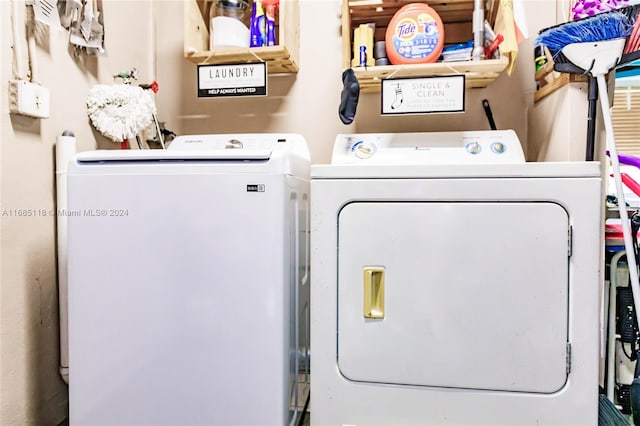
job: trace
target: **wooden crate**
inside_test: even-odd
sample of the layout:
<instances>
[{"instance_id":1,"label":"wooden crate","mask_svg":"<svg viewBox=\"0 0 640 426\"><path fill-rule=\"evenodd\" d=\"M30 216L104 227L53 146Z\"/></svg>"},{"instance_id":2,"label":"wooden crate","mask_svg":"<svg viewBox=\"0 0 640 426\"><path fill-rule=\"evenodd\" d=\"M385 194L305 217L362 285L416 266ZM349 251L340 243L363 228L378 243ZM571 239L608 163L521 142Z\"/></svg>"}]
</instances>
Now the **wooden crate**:
<instances>
[{"instance_id":1,"label":"wooden crate","mask_svg":"<svg viewBox=\"0 0 640 426\"><path fill-rule=\"evenodd\" d=\"M298 71L299 45L299 11L298 0L281 0L276 15L276 45L252 48L234 48L228 47L209 50L209 8L212 2L205 0L185 0L184 5L184 56L196 64L217 64L266 62L269 73L294 73Z\"/></svg>"},{"instance_id":2,"label":"wooden crate","mask_svg":"<svg viewBox=\"0 0 640 426\"><path fill-rule=\"evenodd\" d=\"M474 4L474 0L342 0L343 67L347 68L351 67L352 51L352 39L354 31L360 24L375 23L375 41L384 40L388 23L399 9L407 4L419 2L427 4L435 10L441 18L445 27L445 44L462 43L473 39L472 21ZM370 67L352 67L363 92L380 92L380 80L384 78L399 77L416 77L465 73L467 87L485 87L492 83L506 68L509 61L505 58L478 61L444 62L421 64L376 66Z\"/></svg>"}]
</instances>

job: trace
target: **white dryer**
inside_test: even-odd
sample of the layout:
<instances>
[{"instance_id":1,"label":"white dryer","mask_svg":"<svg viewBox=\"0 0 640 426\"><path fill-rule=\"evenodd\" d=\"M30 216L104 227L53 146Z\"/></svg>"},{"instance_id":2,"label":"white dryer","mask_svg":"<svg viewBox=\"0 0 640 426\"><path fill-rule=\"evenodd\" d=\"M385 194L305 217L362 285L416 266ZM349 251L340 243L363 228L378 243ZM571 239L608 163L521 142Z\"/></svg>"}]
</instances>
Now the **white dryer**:
<instances>
[{"instance_id":1,"label":"white dryer","mask_svg":"<svg viewBox=\"0 0 640 426\"><path fill-rule=\"evenodd\" d=\"M511 131L337 135L331 164L311 167L311 269L312 425L590 425L598 422L599 293L602 259L601 175L599 163L525 163L517 136Z\"/></svg>"},{"instance_id":2,"label":"white dryer","mask_svg":"<svg viewBox=\"0 0 640 426\"><path fill-rule=\"evenodd\" d=\"M168 150L120 151L97 151L78 154L68 167L68 282L70 425L294 425L308 390L308 219L309 153L302 136L291 134L184 135L174 140Z\"/></svg>"}]
</instances>

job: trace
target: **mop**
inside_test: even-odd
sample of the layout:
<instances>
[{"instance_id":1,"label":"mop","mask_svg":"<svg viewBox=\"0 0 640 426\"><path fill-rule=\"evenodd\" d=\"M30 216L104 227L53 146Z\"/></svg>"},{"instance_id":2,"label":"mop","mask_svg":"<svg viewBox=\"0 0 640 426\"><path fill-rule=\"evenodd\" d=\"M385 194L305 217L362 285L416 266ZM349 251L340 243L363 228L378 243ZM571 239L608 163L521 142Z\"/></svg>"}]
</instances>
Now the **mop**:
<instances>
[{"instance_id":1,"label":"mop","mask_svg":"<svg viewBox=\"0 0 640 426\"><path fill-rule=\"evenodd\" d=\"M533 45L542 44L546 46L555 58L564 58L574 65L580 68L596 80L605 129L606 139L606 146L610 156L618 201L619 214L622 223L625 251L626 251L634 306L640 307L640 288L637 264L623 188L611 114L605 76L619 64L622 57L627 37L633 28L633 23L625 13L614 10L552 27L541 32ZM636 316L640 324L640 314L636 308ZM600 402L610 403L607 399L603 402L601 397ZM634 391L632 386L632 399Z\"/></svg>"},{"instance_id":2,"label":"mop","mask_svg":"<svg viewBox=\"0 0 640 426\"><path fill-rule=\"evenodd\" d=\"M94 127L102 134L113 141L121 143L135 138L138 134L151 125L156 114L155 104L149 92L138 86L127 84L119 84L107 85L101 84L95 86L90 90L87 100L87 106L88 114Z\"/></svg>"}]
</instances>

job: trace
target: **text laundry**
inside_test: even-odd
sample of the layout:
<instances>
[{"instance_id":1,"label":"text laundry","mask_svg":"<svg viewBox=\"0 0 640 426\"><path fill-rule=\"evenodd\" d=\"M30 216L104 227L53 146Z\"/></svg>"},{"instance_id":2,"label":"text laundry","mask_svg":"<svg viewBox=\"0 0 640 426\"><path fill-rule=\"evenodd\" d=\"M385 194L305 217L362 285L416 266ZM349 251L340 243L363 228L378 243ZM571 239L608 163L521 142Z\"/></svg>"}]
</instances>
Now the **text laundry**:
<instances>
[{"instance_id":1,"label":"text laundry","mask_svg":"<svg viewBox=\"0 0 640 426\"><path fill-rule=\"evenodd\" d=\"M224 78L233 79L243 77L253 77L254 72L254 68L246 67L239 67L235 68L217 68L209 70L209 74L210 78L221 79L226 79Z\"/></svg>"}]
</instances>

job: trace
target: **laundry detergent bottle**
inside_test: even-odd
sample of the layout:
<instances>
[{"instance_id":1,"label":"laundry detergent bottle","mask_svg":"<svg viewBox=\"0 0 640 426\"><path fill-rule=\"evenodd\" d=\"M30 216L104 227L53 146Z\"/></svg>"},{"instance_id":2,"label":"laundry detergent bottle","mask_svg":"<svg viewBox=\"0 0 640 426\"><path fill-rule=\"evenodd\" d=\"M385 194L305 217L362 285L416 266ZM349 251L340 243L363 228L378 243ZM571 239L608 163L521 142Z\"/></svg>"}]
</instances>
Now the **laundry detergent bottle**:
<instances>
[{"instance_id":1,"label":"laundry detergent bottle","mask_svg":"<svg viewBox=\"0 0 640 426\"><path fill-rule=\"evenodd\" d=\"M438 61L444 45L444 25L436 11L424 3L411 3L399 9L388 24L385 37L387 57L392 64L432 63Z\"/></svg>"}]
</instances>

